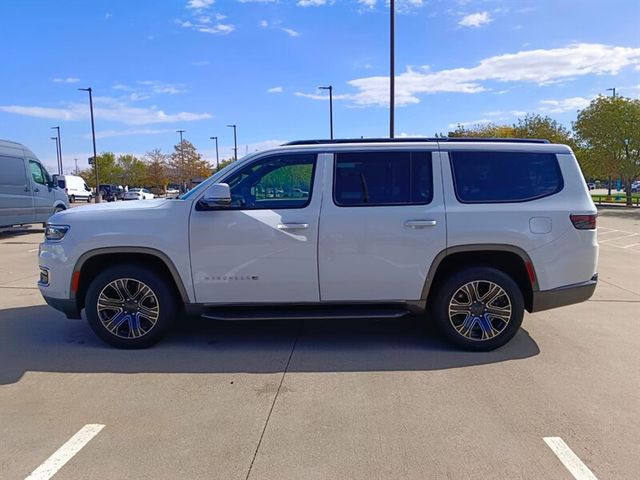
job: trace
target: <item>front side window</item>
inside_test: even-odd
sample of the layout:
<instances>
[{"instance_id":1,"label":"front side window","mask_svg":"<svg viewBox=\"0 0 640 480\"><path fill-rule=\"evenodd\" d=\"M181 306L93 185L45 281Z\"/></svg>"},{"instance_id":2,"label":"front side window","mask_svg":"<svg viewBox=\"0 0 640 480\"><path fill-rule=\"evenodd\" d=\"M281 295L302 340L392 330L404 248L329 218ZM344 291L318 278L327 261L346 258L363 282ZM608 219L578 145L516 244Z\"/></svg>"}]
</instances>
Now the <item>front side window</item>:
<instances>
[{"instance_id":1,"label":"front side window","mask_svg":"<svg viewBox=\"0 0 640 480\"><path fill-rule=\"evenodd\" d=\"M423 205L431 202L433 194L432 163L431 152L393 152L348 152L336 154L334 188L334 200L337 206L380 206L403 205Z\"/></svg>"},{"instance_id":2,"label":"front side window","mask_svg":"<svg viewBox=\"0 0 640 480\"><path fill-rule=\"evenodd\" d=\"M316 154L290 154L288 155L277 155L260 160L249 165L225 180L230 187L232 200L230 208L243 209L269 209L302 208L308 205L310 201Z\"/></svg>"},{"instance_id":3,"label":"front side window","mask_svg":"<svg viewBox=\"0 0 640 480\"><path fill-rule=\"evenodd\" d=\"M463 203L499 203L528 201L548 196L558 192L563 188L563 181L556 155L549 153L525 152L455 151L449 153L451 160L456 196Z\"/></svg>"},{"instance_id":4,"label":"front side window","mask_svg":"<svg viewBox=\"0 0 640 480\"><path fill-rule=\"evenodd\" d=\"M29 162L30 171L34 182L39 184L46 185L45 176L39 163L31 160Z\"/></svg>"}]
</instances>

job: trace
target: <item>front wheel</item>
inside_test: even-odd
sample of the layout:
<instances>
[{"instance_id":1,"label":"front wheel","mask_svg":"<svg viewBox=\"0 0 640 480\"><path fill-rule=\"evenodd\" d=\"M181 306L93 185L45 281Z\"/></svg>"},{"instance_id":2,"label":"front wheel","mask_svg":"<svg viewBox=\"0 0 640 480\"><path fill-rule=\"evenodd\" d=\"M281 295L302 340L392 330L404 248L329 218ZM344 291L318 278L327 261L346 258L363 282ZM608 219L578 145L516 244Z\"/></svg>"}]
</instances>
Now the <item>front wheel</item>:
<instances>
[{"instance_id":1,"label":"front wheel","mask_svg":"<svg viewBox=\"0 0 640 480\"><path fill-rule=\"evenodd\" d=\"M75 203L75 196L73 195L72 194L69 198L69 202L71 203Z\"/></svg>"},{"instance_id":2,"label":"front wheel","mask_svg":"<svg viewBox=\"0 0 640 480\"><path fill-rule=\"evenodd\" d=\"M91 327L98 336L107 343L118 348L131 349L146 348L156 343L164 335L171 325L176 312L176 303L173 293L165 280L154 271L141 266L129 265L117 265L107 269L97 276L88 288L85 306L86 316Z\"/></svg>"},{"instance_id":3,"label":"front wheel","mask_svg":"<svg viewBox=\"0 0 640 480\"><path fill-rule=\"evenodd\" d=\"M488 351L493 350L507 343L517 332L522 322L524 314L524 302L522 292L514 280L504 272L490 267L473 267L456 272L439 287L435 296L433 308L436 323L447 339L456 345L467 350L480 351Z\"/></svg>"}]
</instances>

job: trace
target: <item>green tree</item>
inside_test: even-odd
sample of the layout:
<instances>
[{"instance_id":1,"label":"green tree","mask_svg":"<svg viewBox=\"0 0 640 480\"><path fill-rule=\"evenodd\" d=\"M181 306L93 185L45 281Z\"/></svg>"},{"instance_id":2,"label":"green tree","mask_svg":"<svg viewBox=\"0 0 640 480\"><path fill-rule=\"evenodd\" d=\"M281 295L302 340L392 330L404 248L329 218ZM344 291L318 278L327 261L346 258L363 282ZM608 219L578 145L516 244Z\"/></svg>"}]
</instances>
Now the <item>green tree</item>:
<instances>
[{"instance_id":1,"label":"green tree","mask_svg":"<svg viewBox=\"0 0 640 480\"><path fill-rule=\"evenodd\" d=\"M518 120L513 126L514 134L516 138L538 139L544 139L548 140L552 143L564 144L574 147L575 143L569 130L557 121L547 116L543 116L529 113L523 118Z\"/></svg>"},{"instance_id":2,"label":"green tree","mask_svg":"<svg viewBox=\"0 0 640 480\"><path fill-rule=\"evenodd\" d=\"M516 136L514 127L506 125L500 125L493 123L488 123L484 124L477 124L469 126L468 127L461 124L458 124L455 130L448 132L447 137L464 137L487 138L515 138Z\"/></svg>"},{"instance_id":3,"label":"green tree","mask_svg":"<svg viewBox=\"0 0 640 480\"><path fill-rule=\"evenodd\" d=\"M99 181L102 184L119 183L122 172L116 161L116 158L113 152L102 152L97 158ZM95 187L95 163L91 168L81 171L80 175L90 187Z\"/></svg>"},{"instance_id":4,"label":"green tree","mask_svg":"<svg viewBox=\"0 0 640 480\"><path fill-rule=\"evenodd\" d=\"M117 160L117 166L120 172L120 177L117 183L123 185L127 185L131 187L139 187L144 186L147 175L147 165L135 156L128 154L124 155L120 155Z\"/></svg>"},{"instance_id":5,"label":"green tree","mask_svg":"<svg viewBox=\"0 0 640 480\"><path fill-rule=\"evenodd\" d=\"M183 140L182 145L178 144L174 145L174 151L170 156L169 165L171 170L172 180L185 186L189 185L192 179L206 177L210 176L212 171L212 167L197 151L194 145L187 140Z\"/></svg>"},{"instance_id":6,"label":"green tree","mask_svg":"<svg viewBox=\"0 0 640 480\"><path fill-rule=\"evenodd\" d=\"M621 97L609 97L599 96L591 102L589 106L579 112L577 119L573 126L576 137L580 145L586 152L592 168L606 171L608 175L619 175L626 188L626 205L632 205L631 183L640 176L640 100Z\"/></svg>"}]
</instances>

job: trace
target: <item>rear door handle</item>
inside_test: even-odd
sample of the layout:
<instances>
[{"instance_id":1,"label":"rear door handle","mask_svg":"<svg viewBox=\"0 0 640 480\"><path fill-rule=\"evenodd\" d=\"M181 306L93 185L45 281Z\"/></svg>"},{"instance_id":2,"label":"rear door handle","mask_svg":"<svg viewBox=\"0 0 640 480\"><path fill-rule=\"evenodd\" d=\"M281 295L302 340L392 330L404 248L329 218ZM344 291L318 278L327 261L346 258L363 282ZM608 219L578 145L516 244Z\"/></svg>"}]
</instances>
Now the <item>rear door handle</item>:
<instances>
[{"instance_id":1,"label":"rear door handle","mask_svg":"<svg viewBox=\"0 0 640 480\"><path fill-rule=\"evenodd\" d=\"M283 224L279 224L278 223L277 228L281 230L294 230L305 229L309 228L309 224L307 223L285 223Z\"/></svg>"},{"instance_id":2,"label":"rear door handle","mask_svg":"<svg viewBox=\"0 0 640 480\"><path fill-rule=\"evenodd\" d=\"M34 190L34 192L39 192L40 191L39 188L35 187Z\"/></svg>"},{"instance_id":3,"label":"rear door handle","mask_svg":"<svg viewBox=\"0 0 640 480\"><path fill-rule=\"evenodd\" d=\"M437 221L435 220L408 220L403 224L407 227L416 229L419 228L423 228L435 226L437 225Z\"/></svg>"}]
</instances>

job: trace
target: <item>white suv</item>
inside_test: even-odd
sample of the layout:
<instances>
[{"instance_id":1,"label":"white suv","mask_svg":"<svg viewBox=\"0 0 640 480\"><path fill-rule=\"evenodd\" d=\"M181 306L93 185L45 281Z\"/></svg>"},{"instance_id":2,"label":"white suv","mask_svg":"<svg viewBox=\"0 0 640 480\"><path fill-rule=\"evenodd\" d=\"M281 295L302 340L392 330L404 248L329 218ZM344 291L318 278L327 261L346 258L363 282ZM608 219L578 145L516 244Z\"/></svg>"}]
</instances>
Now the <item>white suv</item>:
<instances>
[{"instance_id":1,"label":"white suv","mask_svg":"<svg viewBox=\"0 0 640 480\"><path fill-rule=\"evenodd\" d=\"M509 341L520 327L524 314L584 301L592 295L597 281L596 210L575 157L567 146L532 140L422 139L298 141L236 161L180 198L98 205L61 212L51 217L38 255L41 273L39 288L48 304L78 319L83 308L92 329L105 341L122 349L151 346L183 312L214 319L373 318L428 314L451 342L470 350L491 350Z\"/></svg>"}]
</instances>

